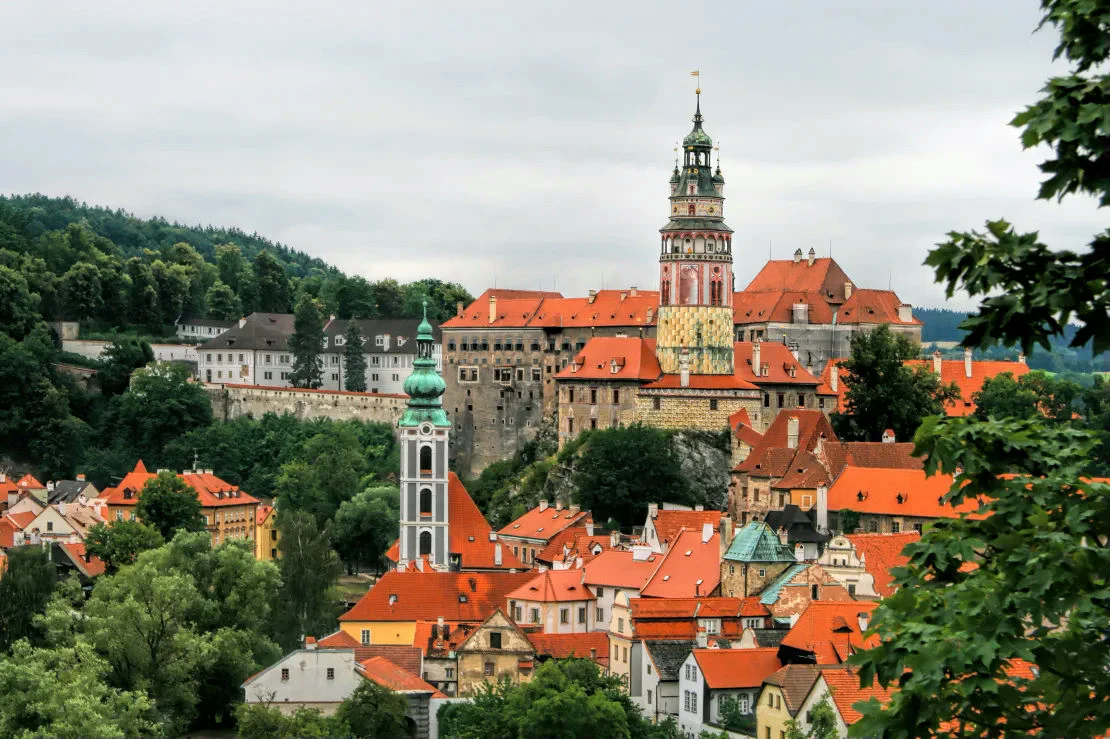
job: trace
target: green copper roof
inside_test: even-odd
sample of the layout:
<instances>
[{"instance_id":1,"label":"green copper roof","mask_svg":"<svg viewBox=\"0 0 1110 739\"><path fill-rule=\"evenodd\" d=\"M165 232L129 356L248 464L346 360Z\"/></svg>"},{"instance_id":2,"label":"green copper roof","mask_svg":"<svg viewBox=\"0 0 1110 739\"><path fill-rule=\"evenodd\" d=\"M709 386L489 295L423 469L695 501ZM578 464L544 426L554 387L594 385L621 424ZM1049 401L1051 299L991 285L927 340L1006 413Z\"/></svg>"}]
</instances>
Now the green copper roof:
<instances>
[{"instance_id":1,"label":"green copper roof","mask_svg":"<svg viewBox=\"0 0 1110 739\"><path fill-rule=\"evenodd\" d=\"M432 352L434 341L432 325L427 321L427 301L423 303L424 314L417 333L417 357L413 363L414 370L406 379L403 386L404 391L409 397L408 406L397 425L404 427L418 426L425 421L437 426L445 427L450 425L445 412L441 405L441 397L446 389L445 381L436 370Z\"/></svg>"},{"instance_id":2,"label":"green copper roof","mask_svg":"<svg viewBox=\"0 0 1110 739\"><path fill-rule=\"evenodd\" d=\"M701 147L711 147L713 142L711 138L702 128L702 116L700 112L700 89L698 95L698 99L695 116L693 117L694 126L693 130L684 138L683 143L684 147L694 146Z\"/></svg>"},{"instance_id":3,"label":"green copper roof","mask_svg":"<svg viewBox=\"0 0 1110 739\"><path fill-rule=\"evenodd\" d=\"M743 562L796 562L793 552L787 547L783 545L774 531L765 522L751 522L736 535L724 556L727 560Z\"/></svg>"},{"instance_id":4,"label":"green copper roof","mask_svg":"<svg viewBox=\"0 0 1110 739\"><path fill-rule=\"evenodd\" d=\"M808 568L809 564L797 563L788 568L770 585L764 590L760 597L761 604L766 605L771 605L776 602L784 586L799 573Z\"/></svg>"}]
</instances>

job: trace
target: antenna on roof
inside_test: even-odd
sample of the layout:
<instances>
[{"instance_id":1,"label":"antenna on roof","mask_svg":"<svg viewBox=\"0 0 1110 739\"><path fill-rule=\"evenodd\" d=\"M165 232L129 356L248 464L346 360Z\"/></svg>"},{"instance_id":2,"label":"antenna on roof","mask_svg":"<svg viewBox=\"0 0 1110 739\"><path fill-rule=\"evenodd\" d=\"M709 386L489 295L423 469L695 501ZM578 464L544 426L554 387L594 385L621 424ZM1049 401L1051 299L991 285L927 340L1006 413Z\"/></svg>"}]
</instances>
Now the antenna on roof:
<instances>
[{"instance_id":1,"label":"antenna on roof","mask_svg":"<svg viewBox=\"0 0 1110 739\"><path fill-rule=\"evenodd\" d=\"M889 292L892 288L892 270L888 270L888 290Z\"/></svg>"},{"instance_id":2,"label":"antenna on roof","mask_svg":"<svg viewBox=\"0 0 1110 739\"><path fill-rule=\"evenodd\" d=\"M830 237L829 242L829 256L831 259L832 255L832 240Z\"/></svg>"}]
</instances>

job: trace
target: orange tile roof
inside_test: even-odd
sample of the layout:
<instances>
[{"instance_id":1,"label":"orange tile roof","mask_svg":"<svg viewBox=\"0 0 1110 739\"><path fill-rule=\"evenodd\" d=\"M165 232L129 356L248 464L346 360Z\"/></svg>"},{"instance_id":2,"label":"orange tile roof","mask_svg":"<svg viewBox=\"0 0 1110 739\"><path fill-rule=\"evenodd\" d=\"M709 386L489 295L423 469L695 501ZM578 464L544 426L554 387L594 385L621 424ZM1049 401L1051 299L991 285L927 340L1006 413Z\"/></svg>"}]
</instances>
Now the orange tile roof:
<instances>
[{"instance_id":1,"label":"orange tile roof","mask_svg":"<svg viewBox=\"0 0 1110 739\"><path fill-rule=\"evenodd\" d=\"M981 390L985 381L1000 374L1009 372L1016 378L1026 374L1030 371L1025 363L1012 361L972 360L971 377L967 375L965 360L941 360L940 381L944 384L954 383L960 388L960 400L949 402L946 407L946 415L956 417L972 415L976 408L972 397ZM843 413L846 409L845 398L848 389L845 383L846 370L838 365L847 358L829 359L821 373L822 388L832 395L832 373L837 372L837 410ZM911 368L924 367L935 372L935 359L908 360L903 363Z\"/></svg>"},{"instance_id":2,"label":"orange tile roof","mask_svg":"<svg viewBox=\"0 0 1110 739\"><path fill-rule=\"evenodd\" d=\"M663 559L662 555L651 553L647 559L636 560L632 551L610 550L602 553L584 565L585 581L588 585L615 587L640 590L653 573Z\"/></svg>"},{"instance_id":3,"label":"orange tile roof","mask_svg":"<svg viewBox=\"0 0 1110 739\"><path fill-rule=\"evenodd\" d=\"M536 602L562 602L592 600L595 596L588 586L582 583L583 570L548 570L536 575L529 581L507 594L508 599Z\"/></svg>"},{"instance_id":4,"label":"orange tile roof","mask_svg":"<svg viewBox=\"0 0 1110 739\"><path fill-rule=\"evenodd\" d=\"M450 472L448 482L449 545L449 553L460 555L463 569L508 570L525 568L518 558L512 554L511 547L502 544L502 564L498 567L495 563L495 551L497 542L490 541L491 527L474 502L461 481L454 472ZM385 555L392 562L398 562L399 546L396 540Z\"/></svg>"},{"instance_id":5,"label":"orange tile roof","mask_svg":"<svg viewBox=\"0 0 1110 739\"><path fill-rule=\"evenodd\" d=\"M632 337L592 337L574 357L571 363L555 375L555 379L571 381L597 379L611 381L624 380L650 382L657 380L662 374L655 352L655 340Z\"/></svg>"},{"instance_id":6,"label":"orange tile roof","mask_svg":"<svg viewBox=\"0 0 1110 739\"><path fill-rule=\"evenodd\" d=\"M23 475L16 484L20 489L35 490L42 490L46 487L32 475L28 473Z\"/></svg>"},{"instance_id":7,"label":"orange tile roof","mask_svg":"<svg viewBox=\"0 0 1110 739\"><path fill-rule=\"evenodd\" d=\"M769 648L725 649L695 649L692 653L701 671L707 686L712 689L759 688L765 679L780 669L782 665L778 657L778 647Z\"/></svg>"},{"instance_id":8,"label":"orange tile roof","mask_svg":"<svg viewBox=\"0 0 1110 739\"><path fill-rule=\"evenodd\" d=\"M262 525L274 510L274 507L270 505L259 505L256 511L256 525Z\"/></svg>"},{"instance_id":9,"label":"orange tile roof","mask_svg":"<svg viewBox=\"0 0 1110 739\"><path fill-rule=\"evenodd\" d=\"M9 519L21 530L25 529L39 514L32 511L22 511L24 512L12 513L8 513L5 517Z\"/></svg>"},{"instance_id":10,"label":"orange tile roof","mask_svg":"<svg viewBox=\"0 0 1110 739\"><path fill-rule=\"evenodd\" d=\"M965 513L977 518L984 515L975 513L979 507L978 499L966 499L958 506L954 507L942 501L941 497L948 493L954 480L950 475L938 474L930 476L920 469L880 469L859 467L848 465L828 489L828 511L838 511L848 509L858 513L933 518L956 518Z\"/></svg>"},{"instance_id":11,"label":"orange tile roof","mask_svg":"<svg viewBox=\"0 0 1110 739\"><path fill-rule=\"evenodd\" d=\"M835 434L828 419L822 411L814 410L784 409L778 413L773 421L749 455L735 469L753 476L779 478L787 473L799 451L813 451L821 437L836 439ZM798 429L797 446L793 448L789 447L789 426L791 418L798 419Z\"/></svg>"},{"instance_id":12,"label":"orange tile roof","mask_svg":"<svg viewBox=\"0 0 1110 739\"><path fill-rule=\"evenodd\" d=\"M869 616L878 603L861 601L812 601L782 640L782 645L803 651L814 653L817 665L838 664L844 661L852 650L866 649L876 644L879 638L873 635L865 639L859 629L859 614L865 613Z\"/></svg>"},{"instance_id":13,"label":"orange tile roof","mask_svg":"<svg viewBox=\"0 0 1110 739\"><path fill-rule=\"evenodd\" d=\"M536 506L501 529L498 533L502 535L549 541L555 535L571 526L592 522L591 512L564 508L558 509L550 504L543 507Z\"/></svg>"},{"instance_id":14,"label":"orange tile roof","mask_svg":"<svg viewBox=\"0 0 1110 739\"><path fill-rule=\"evenodd\" d=\"M317 644L317 648L332 649L353 648L361 646L361 643L352 636L341 630L340 630L318 640Z\"/></svg>"},{"instance_id":15,"label":"orange tile roof","mask_svg":"<svg viewBox=\"0 0 1110 739\"><path fill-rule=\"evenodd\" d=\"M556 659L565 659L574 657L590 659L599 659L607 656L609 649L607 632L599 631L583 633L571 634L527 633L527 637L534 647L537 656L546 656Z\"/></svg>"},{"instance_id":16,"label":"orange tile roof","mask_svg":"<svg viewBox=\"0 0 1110 739\"><path fill-rule=\"evenodd\" d=\"M803 303L807 306L806 313L807 324L833 324L834 314L833 309L826 300L815 294L798 291L782 291L744 292L734 293L733 310L734 324L740 325L769 322L784 323L793 323L794 305Z\"/></svg>"},{"instance_id":17,"label":"orange tile roof","mask_svg":"<svg viewBox=\"0 0 1110 739\"><path fill-rule=\"evenodd\" d=\"M863 559L866 571L873 576L875 590L881 597L887 597L896 590L891 584L893 579L891 572L892 568L904 566L908 563L908 557L902 554L905 545L920 540L920 535L916 531L893 534L846 534L855 549L857 555Z\"/></svg>"},{"instance_id":18,"label":"orange tile roof","mask_svg":"<svg viewBox=\"0 0 1110 739\"><path fill-rule=\"evenodd\" d=\"M711 597L693 598L685 597L658 599L646 598L630 599L630 607L631 617L635 620L711 617L718 618L765 617L770 615L770 611L760 601L758 596L744 598L713 596Z\"/></svg>"},{"instance_id":19,"label":"orange tile roof","mask_svg":"<svg viewBox=\"0 0 1110 739\"><path fill-rule=\"evenodd\" d=\"M81 543L62 543L61 546L66 551L70 558L81 572L88 577L95 577L104 573L106 566L103 560L97 557L86 557L86 549L85 545L82 541Z\"/></svg>"},{"instance_id":20,"label":"orange tile roof","mask_svg":"<svg viewBox=\"0 0 1110 739\"><path fill-rule=\"evenodd\" d=\"M14 546L15 538L15 533L23 529L19 526L6 515L0 518L0 549L6 549Z\"/></svg>"},{"instance_id":21,"label":"orange tile roof","mask_svg":"<svg viewBox=\"0 0 1110 739\"><path fill-rule=\"evenodd\" d=\"M377 656L358 663L355 670L362 676L374 682L395 692L430 692L433 698L446 698L446 695L422 679L382 656Z\"/></svg>"},{"instance_id":22,"label":"orange tile roof","mask_svg":"<svg viewBox=\"0 0 1110 739\"><path fill-rule=\"evenodd\" d=\"M415 646L395 645L364 645L349 634L341 630L324 637L316 642L317 649L354 649L356 663L378 656L387 658L402 668L414 674L420 674L422 665L422 654L420 649ZM306 643L313 638L306 637Z\"/></svg>"},{"instance_id":23,"label":"orange tile roof","mask_svg":"<svg viewBox=\"0 0 1110 739\"><path fill-rule=\"evenodd\" d=\"M754 429L752 425L746 410L742 409L729 416L729 426L736 438L749 446L754 447L762 440L762 433Z\"/></svg>"},{"instance_id":24,"label":"orange tile roof","mask_svg":"<svg viewBox=\"0 0 1110 739\"><path fill-rule=\"evenodd\" d=\"M860 467L900 469L923 469L923 458L911 456L915 446L913 442L842 442L834 440L826 440L820 447L818 458L822 459L832 474L836 475L846 466L850 464Z\"/></svg>"},{"instance_id":25,"label":"orange tile roof","mask_svg":"<svg viewBox=\"0 0 1110 739\"><path fill-rule=\"evenodd\" d=\"M879 324L922 325L920 320L911 316L910 321L902 321L899 316L899 308L903 303L894 292L887 290L860 289L854 291L839 309L837 316L837 324Z\"/></svg>"},{"instance_id":26,"label":"orange tile roof","mask_svg":"<svg viewBox=\"0 0 1110 739\"><path fill-rule=\"evenodd\" d=\"M846 666L833 669L823 669L820 676L828 686L837 710L847 726L851 726L863 716L853 706L860 702L866 702L873 698L884 704L889 701L893 691L880 687L876 680L867 688L860 687L858 670Z\"/></svg>"},{"instance_id":27,"label":"orange tile roof","mask_svg":"<svg viewBox=\"0 0 1110 739\"><path fill-rule=\"evenodd\" d=\"M659 566L641 589L641 596L658 598L695 597L701 593L710 594L720 585L720 533L715 531L706 543L702 541L702 531L682 531L675 538Z\"/></svg>"},{"instance_id":28,"label":"orange tile roof","mask_svg":"<svg viewBox=\"0 0 1110 739\"><path fill-rule=\"evenodd\" d=\"M339 617L339 621L435 621L439 616L454 622L482 621L505 603L509 593L534 577L534 572L406 572L392 571L386 573L348 612Z\"/></svg>"},{"instance_id":29,"label":"orange tile roof","mask_svg":"<svg viewBox=\"0 0 1110 739\"><path fill-rule=\"evenodd\" d=\"M786 472L772 484L772 488L792 490L797 489L815 489L819 486L828 483L830 478L826 470L814 454L804 450L798 450L792 459Z\"/></svg>"},{"instance_id":30,"label":"orange tile roof","mask_svg":"<svg viewBox=\"0 0 1110 739\"><path fill-rule=\"evenodd\" d=\"M826 301L837 303L844 301L844 284L852 282L832 258L817 258L812 265L804 258L797 262L790 260L769 260L747 286L744 292L795 291L818 294Z\"/></svg>"},{"instance_id":31,"label":"orange tile roof","mask_svg":"<svg viewBox=\"0 0 1110 739\"><path fill-rule=\"evenodd\" d=\"M187 471L176 476L181 479L196 492L202 507L207 508L247 505L260 503L257 499L214 475L201 472ZM153 473L149 473L140 459L134 469L126 474L117 486L107 488L98 497L109 505L120 506L136 505L147 482L157 476ZM131 497L126 497L125 491L131 491Z\"/></svg>"},{"instance_id":32,"label":"orange tile roof","mask_svg":"<svg viewBox=\"0 0 1110 739\"><path fill-rule=\"evenodd\" d=\"M413 646L421 650L424 656L437 655L445 656L452 652L479 626L481 622L472 622L444 621L444 630L448 631L445 639L440 633L433 637L433 630L439 631L438 621L423 621L416 621L414 631Z\"/></svg>"},{"instance_id":33,"label":"orange tile roof","mask_svg":"<svg viewBox=\"0 0 1110 739\"><path fill-rule=\"evenodd\" d=\"M712 510L683 510L659 509L652 519L652 524L661 543L669 543L684 530L701 532L703 525L707 523L712 525L714 531L719 531L721 518L724 514L720 511Z\"/></svg>"},{"instance_id":34,"label":"orange tile roof","mask_svg":"<svg viewBox=\"0 0 1110 739\"><path fill-rule=\"evenodd\" d=\"M803 664L789 664L766 678L764 684L778 686L782 693L788 713L792 716L797 714L820 674L820 670L815 665Z\"/></svg>"},{"instance_id":35,"label":"orange tile roof","mask_svg":"<svg viewBox=\"0 0 1110 739\"><path fill-rule=\"evenodd\" d=\"M655 291L636 290L636 295L632 295L630 290L598 290L592 300L588 297L568 298L546 298L533 319L529 322L530 326L553 328L652 325L659 303L659 294ZM648 319L649 312L653 318Z\"/></svg>"}]
</instances>

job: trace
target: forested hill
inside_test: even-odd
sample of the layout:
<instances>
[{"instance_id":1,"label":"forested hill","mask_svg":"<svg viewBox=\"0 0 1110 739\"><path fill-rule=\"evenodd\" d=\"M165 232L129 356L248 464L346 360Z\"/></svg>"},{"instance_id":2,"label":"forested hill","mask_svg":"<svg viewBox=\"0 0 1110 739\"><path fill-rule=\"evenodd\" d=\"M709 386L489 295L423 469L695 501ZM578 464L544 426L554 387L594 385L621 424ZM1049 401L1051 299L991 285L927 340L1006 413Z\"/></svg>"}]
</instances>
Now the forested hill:
<instances>
[{"instance_id":1,"label":"forested hill","mask_svg":"<svg viewBox=\"0 0 1110 739\"><path fill-rule=\"evenodd\" d=\"M934 342L958 342L963 338L964 332L959 328L959 324L968 317L968 313L963 311L955 311L947 309L929 308L920 308L915 306L913 310L914 317L923 321L922 341L927 344Z\"/></svg>"},{"instance_id":2,"label":"forested hill","mask_svg":"<svg viewBox=\"0 0 1110 739\"><path fill-rule=\"evenodd\" d=\"M430 278L403 285L383 274L374 281L348 276L317 258L236 228L188 226L159 218L141 219L125 211L85 205L72 198L53 198L42 195L0 196L0 266L11 270L0 274L0 292L27 293L35 319L78 320L92 329L136 329L155 334L167 334L177 317L234 319L254 311L291 312L298 298L306 294L319 300L324 311L342 317L392 318L418 316L423 299L428 299L430 318L442 319L454 314L456 301L470 302L471 296L459 285Z\"/></svg>"}]
</instances>

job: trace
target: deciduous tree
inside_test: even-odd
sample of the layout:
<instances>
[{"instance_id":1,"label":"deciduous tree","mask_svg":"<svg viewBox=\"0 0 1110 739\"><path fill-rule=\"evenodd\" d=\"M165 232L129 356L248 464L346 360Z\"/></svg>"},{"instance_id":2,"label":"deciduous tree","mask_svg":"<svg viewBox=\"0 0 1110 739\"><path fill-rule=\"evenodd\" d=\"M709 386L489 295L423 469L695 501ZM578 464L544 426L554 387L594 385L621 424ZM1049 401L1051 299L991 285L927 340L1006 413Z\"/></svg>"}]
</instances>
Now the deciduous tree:
<instances>
[{"instance_id":1,"label":"deciduous tree","mask_svg":"<svg viewBox=\"0 0 1110 739\"><path fill-rule=\"evenodd\" d=\"M350 571L362 565L369 565L380 571L383 555L397 536L397 524L399 513L399 491L395 488L371 488L342 503L335 514L333 529L334 544L336 550Z\"/></svg>"},{"instance_id":2,"label":"deciduous tree","mask_svg":"<svg viewBox=\"0 0 1110 739\"><path fill-rule=\"evenodd\" d=\"M172 539L178 531L204 531L205 523L197 493L172 471L163 471L145 483L136 507L136 514L141 521L155 530L165 539Z\"/></svg>"},{"instance_id":3,"label":"deciduous tree","mask_svg":"<svg viewBox=\"0 0 1110 739\"><path fill-rule=\"evenodd\" d=\"M7 550L7 569L0 581L0 649L4 649L20 639L28 639L39 643L40 633L34 622L35 617L42 613L54 590L57 580L56 570L46 548L29 547L12 547Z\"/></svg>"},{"instance_id":4,"label":"deciduous tree","mask_svg":"<svg viewBox=\"0 0 1110 739\"><path fill-rule=\"evenodd\" d=\"M330 546L330 534L327 527L320 529L310 514L282 507L278 515L281 585L279 618L282 629L284 646L291 648L298 644L303 635L326 634L334 630L338 609L331 591L340 573L339 559Z\"/></svg>"},{"instance_id":5,"label":"deciduous tree","mask_svg":"<svg viewBox=\"0 0 1110 739\"><path fill-rule=\"evenodd\" d=\"M354 693L342 702L336 712L336 718L346 724L354 737L399 739L410 735L406 722L407 699L402 696L369 680L365 680L355 689Z\"/></svg>"},{"instance_id":6,"label":"deciduous tree","mask_svg":"<svg viewBox=\"0 0 1110 739\"><path fill-rule=\"evenodd\" d=\"M104 561L107 572L113 573L123 566L135 562L140 553L163 545L163 537L156 528L140 521L121 520L113 522L111 526L104 524L97 524L90 528L86 537L86 550L88 554Z\"/></svg>"},{"instance_id":7,"label":"deciduous tree","mask_svg":"<svg viewBox=\"0 0 1110 739\"><path fill-rule=\"evenodd\" d=\"M148 343L135 337L120 337L113 341L104 351L97 377L102 392L108 396L118 395L127 390L133 371L154 361L154 353Z\"/></svg>"},{"instance_id":8,"label":"deciduous tree","mask_svg":"<svg viewBox=\"0 0 1110 739\"><path fill-rule=\"evenodd\" d=\"M242 317L242 305L239 298L230 286L218 279L207 292L205 296L206 312L207 317L223 320L235 320Z\"/></svg>"}]
</instances>

